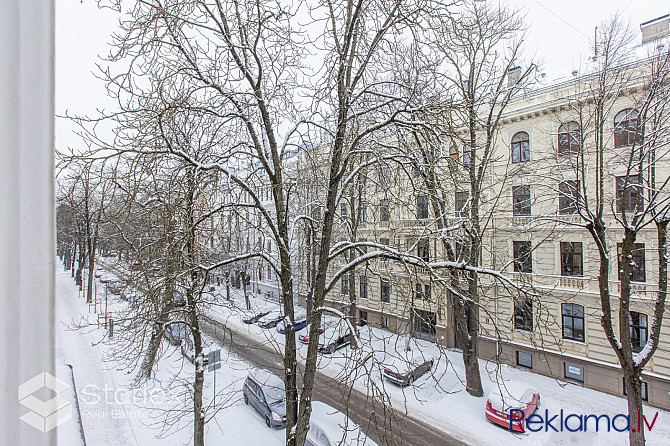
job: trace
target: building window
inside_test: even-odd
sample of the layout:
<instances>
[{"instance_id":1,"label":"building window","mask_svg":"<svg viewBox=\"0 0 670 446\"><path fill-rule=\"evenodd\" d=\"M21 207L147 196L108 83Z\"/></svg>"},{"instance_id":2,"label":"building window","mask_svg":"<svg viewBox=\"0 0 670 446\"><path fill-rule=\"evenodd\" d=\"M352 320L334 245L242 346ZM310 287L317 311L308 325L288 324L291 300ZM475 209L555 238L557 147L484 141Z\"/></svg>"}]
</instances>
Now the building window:
<instances>
[{"instance_id":1,"label":"building window","mask_svg":"<svg viewBox=\"0 0 670 446\"><path fill-rule=\"evenodd\" d=\"M632 252L632 259L633 263L631 273L631 281L636 282L646 282L645 263L645 243L635 243ZM617 243L618 259L618 280L621 280L622 264L621 259L622 243Z\"/></svg>"},{"instance_id":2,"label":"building window","mask_svg":"<svg viewBox=\"0 0 670 446\"><path fill-rule=\"evenodd\" d=\"M382 327L387 328L387 330L390 326L389 322L389 318L384 316L382 316L381 319L381 323Z\"/></svg>"},{"instance_id":3,"label":"building window","mask_svg":"<svg viewBox=\"0 0 670 446\"><path fill-rule=\"evenodd\" d=\"M532 332L533 330L533 317L532 302L530 299L522 297L516 297L514 300L514 330L522 330Z\"/></svg>"},{"instance_id":4,"label":"building window","mask_svg":"<svg viewBox=\"0 0 670 446\"><path fill-rule=\"evenodd\" d=\"M641 382L641 399L644 401L648 401L648 387L646 382L642 381ZM627 386L626 381L624 376L623 381L623 395L627 395Z\"/></svg>"},{"instance_id":5,"label":"building window","mask_svg":"<svg viewBox=\"0 0 670 446\"><path fill-rule=\"evenodd\" d=\"M532 369L532 354L530 353L525 352L521 351L516 351L516 364L523 367L528 367L526 368Z\"/></svg>"},{"instance_id":6,"label":"building window","mask_svg":"<svg viewBox=\"0 0 670 446\"><path fill-rule=\"evenodd\" d=\"M584 342L584 307L580 305L566 303L568 304L562 304L562 315L563 339L566 339Z\"/></svg>"},{"instance_id":7,"label":"building window","mask_svg":"<svg viewBox=\"0 0 670 446\"><path fill-rule=\"evenodd\" d=\"M528 133L524 132L518 132L511 138L512 161L513 163L522 162L530 160L530 152L529 137Z\"/></svg>"},{"instance_id":8,"label":"building window","mask_svg":"<svg viewBox=\"0 0 670 446\"><path fill-rule=\"evenodd\" d=\"M580 382L584 382L584 367L572 364L566 362L564 365L564 374L565 378L572 379Z\"/></svg>"},{"instance_id":9,"label":"building window","mask_svg":"<svg viewBox=\"0 0 670 446\"><path fill-rule=\"evenodd\" d=\"M341 217L344 218L348 217L348 208L347 203L341 203Z\"/></svg>"},{"instance_id":10,"label":"building window","mask_svg":"<svg viewBox=\"0 0 670 446\"><path fill-rule=\"evenodd\" d=\"M386 279L380 279L380 298L381 302L386 303L390 303L390 284L388 280Z\"/></svg>"},{"instance_id":11,"label":"building window","mask_svg":"<svg viewBox=\"0 0 670 446\"><path fill-rule=\"evenodd\" d=\"M418 300L424 300L424 299L428 301L431 299L431 286L427 284L423 285L419 283L415 284L415 298Z\"/></svg>"},{"instance_id":12,"label":"building window","mask_svg":"<svg viewBox=\"0 0 670 446\"><path fill-rule=\"evenodd\" d=\"M341 285L342 295L349 295L349 284L350 286L349 279L349 274L343 274L341 280Z\"/></svg>"},{"instance_id":13,"label":"building window","mask_svg":"<svg viewBox=\"0 0 670 446\"><path fill-rule=\"evenodd\" d=\"M642 196L640 188L639 179L639 175L631 175L629 176L620 176L616 177L616 198L617 212L633 212L642 205Z\"/></svg>"},{"instance_id":14,"label":"building window","mask_svg":"<svg viewBox=\"0 0 670 446\"><path fill-rule=\"evenodd\" d=\"M558 151L559 155L567 155L579 153L580 149L580 127L578 123L574 121L571 121L560 125L558 136Z\"/></svg>"},{"instance_id":15,"label":"building window","mask_svg":"<svg viewBox=\"0 0 670 446\"><path fill-rule=\"evenodd\" d=\"M389 220L389 204L388 199L382 199L380 202L380 221L383 222L388 222Z\"/></svg>"},{"instance_id":16,"label":"building window","mask_svg":"<svg viewBox=\"0 0 670 446\"><path fill-rule=\"evenodd\" d=\"M455 213L456 217L467 217L469 213L469 193L460 191L455 193Z\"/></svg>"},{"instance_id":17,"label":"building window","mask_svg":"<svg viewBox=\"0 0 670 446\"><path fill-rule=\"evenodd\" d=\"M430 251L429 247L430 247L429 239L425 238L419 240L417 244L417 256L425 262L430 262Z\"/></svg>"},{"instance_id":18,"label":"building window","mask_svg":"<svg viewBox=\"0 0 670 446\"><path fill-rule=\"evenodd\" d=\"M570 215L576 212L579 201L579 182L575 180L567 180L559 183L559 214L564 215Z\"/></svg>"},{"instance_id":19,"label":"building window","mask_svg":"<svg viewBox=\"0 0 670 446\"><path fill-rule=\"evenodd\" d=\"M424 195L420 195L416 197L417 209L417 219L427 219L428 217L428 197Z\"/></svg>"},{"instance_id":20,"label":"building window","mask_svg":"<svg viewBox=\"0 0 670 446\"><path fill-rule=\"evenodd\" d=\"M380 175L380 183L383 185L387 183L390 179L390 167L388 163L384 161L381 162Z\"/></svg>"},{"instance_id":21,"label":"building window","mask_svg":"<svg viewBox=\"0 0 670 446\"><path fill-rule=\"evenodd\" d=\"M522 273L532 273L532 266L531 241L514 241L513 244L514 266L514 271Z\"/></svg>"},{"instance_id":22,"label":"building window","mask_svg":"<svg viewBox=\"0 0 670 446\"><path fill-rule=\"evenodd\" d=\"M636 353L641 351L647 342L648 330L647 319L647 315L638 312L630 311L629 314L629 322L631 342L633 350Z\"/></svg>"},{"instance_id":23,"label":"building window","mask_svg":"<svg viewBox=\"0 0 670 446\"><path fill-rule=\"evenodd\" d=\"M463 149L463 155L462 160L463 168L467 170L469 170L471 165L471 150L470 146L466 145Z\"/></svg>"},{"instance_id":24,"label":"building window","mask_svg":"<svg viewBox=\"0 0 670 446\"><path fill-rule=\"evenodd\" d=\"M359 325L362 326L366 326L368 323L368 313L367 311L359 310Z\"/></svg>"},{"instance_id":25,"label":"building window","mask_svg":"<svg viewBox=\"0 0 670 446\"><path fill-rule=\"evenodd\" d=\"M512 190L513 198L513 215L516 216L531 215L531 200L530 185L521 185L519 186L513 186Z\"/></svg>"},{"instance_id":26,"label":"building window","mask_svg":"<svg viewBox=\"0 0 670 446\"><path fill-rule=\"evenodd\" d=\"M561 258L561 276L582 276L583 272L582 255L582 242L560 242Z\"/></svg>"},{"instance_id":27,"label":"building window","mask_svg":"<svg viewBox=\"0 0 670 446\"><path fill-rule=\"evenodd\" d=\"M625 109L616 114L614 121L614 144L615 148L623 147L642 142L642 129L640 124L639 113L636 109Z\"/></svg>"},{"instance_id":28,"label":"building window","mask_svg":"<svg viewBox=\"0 0 670 446\"><path fill-rule=\"evenodd\" d=\"M363 202L360 203L359 212L360 222L364 224L367 220L367 203Z\"/></svg>"},{"instance_id":29,"label":"building window","mask_svg":"<svg viewBox=\"0 0 670 446\"><path fill-rule=\"evenodd\" d=\"M359 294L361 299L367 299L368 297L368 280L366 276L361 276L360 279L360 290Z\"/></svg>"}]
</instances>

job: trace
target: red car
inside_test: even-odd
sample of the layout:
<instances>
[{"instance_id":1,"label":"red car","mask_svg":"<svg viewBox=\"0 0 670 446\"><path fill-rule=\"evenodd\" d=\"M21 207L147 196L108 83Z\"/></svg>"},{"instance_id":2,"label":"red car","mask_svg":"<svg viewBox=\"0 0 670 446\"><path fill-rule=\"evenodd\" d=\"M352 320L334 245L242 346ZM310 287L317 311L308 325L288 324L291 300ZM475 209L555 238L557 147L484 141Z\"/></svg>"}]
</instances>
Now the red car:
<instances>
[{"instance_id":1,"label":"red car","mask_svg":"<svg viewBox=\"0 0 670 446\"><path fill-rule=\"evenodd\" d=\"M523 384L513 383L502 383L490 392L486 404L485 415L488 420L494 423L517 432L525 432L524 420L534 413L539 405L540 399L539 393ZM522 418L520 412L514 412L510 421L510 412L513 410L522 410L524 415Z\"/></svg>"},{"instance_id":2,"label":"red car","mask_svg":"<svg viewBox=\"0 0 670 446\"><path fill-rule=\"evenodd\" d=\"M309 335L310 327L308 324L307 329L304 334L299 335L299 340L304 344L308 344L309 342ZM319 333L322 334L323 334L325 330L323 327L319 329Z\"/></svg>"}]
</instances>

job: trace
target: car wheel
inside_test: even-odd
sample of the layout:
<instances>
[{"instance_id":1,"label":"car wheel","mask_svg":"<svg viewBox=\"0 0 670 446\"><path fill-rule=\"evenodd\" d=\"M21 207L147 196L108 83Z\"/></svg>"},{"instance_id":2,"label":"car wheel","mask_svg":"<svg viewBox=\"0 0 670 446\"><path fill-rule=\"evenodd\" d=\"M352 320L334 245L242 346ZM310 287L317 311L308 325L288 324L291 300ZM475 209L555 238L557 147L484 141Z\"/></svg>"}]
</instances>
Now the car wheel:
<instances>
[{"instance_id":1,"label":"car wheel","mask_svg":"<svg viewBox=\"0 0 670 446\"><path fill-rule=\"evenodd\" d=\"M541 404L540 401L541 401L541 397L539 395L538 397L536 409L539 409Z\"/></svg>"},{"instance_id":2,"label":"car wheel","mask_svg":"<svg viewBox=\"0 0 670 446\"><path fill-rule=\"evenodd\" d=\"M248 405L249 403L248 398L246 394L244 394L243 397L245 405Z\"/></svg>"},{"instance_id":3,"label":"car wheel","mask_svg":"<svg viewBox=\"0 0 670 446\"><path fill-rule=\"evenodd\" d=\"M270 418L268 417L270 416L266 416L265 419L265 420L267 427L271 428L272 427Z\"/></svg>"},{"instance_id":4,"label":"car wheel","mask_svg":"<svg viewBox=\"0 0 670 446\"><path fill-rule=\"evenodd\" d=\"M408 380L408 385L411 386L414 384L415 380L415 379L414 375L410 375L409 379Z\"/></svg>"}]
</instances>

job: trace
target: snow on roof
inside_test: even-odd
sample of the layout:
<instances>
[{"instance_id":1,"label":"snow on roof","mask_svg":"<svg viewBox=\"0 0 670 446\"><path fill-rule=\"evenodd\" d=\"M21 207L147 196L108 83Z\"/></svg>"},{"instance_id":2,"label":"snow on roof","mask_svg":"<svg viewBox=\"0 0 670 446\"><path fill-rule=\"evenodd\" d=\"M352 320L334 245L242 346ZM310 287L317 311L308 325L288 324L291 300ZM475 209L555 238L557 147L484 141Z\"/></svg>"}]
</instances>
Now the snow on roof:
<instances>
[{"instance_id":1,"label":"snow on roof","mask_svg":"<svg viewBox=\"0 0 670 446\"><path fill-rule=\"evenodd\" d=\"M495 386L488 395L488 400L493 408L499 411L505 412L510 409L517 408L523 408L531 401L536 391L523 383L507 381L500 384L500 386Z\"/></svg>"}]
</instances>

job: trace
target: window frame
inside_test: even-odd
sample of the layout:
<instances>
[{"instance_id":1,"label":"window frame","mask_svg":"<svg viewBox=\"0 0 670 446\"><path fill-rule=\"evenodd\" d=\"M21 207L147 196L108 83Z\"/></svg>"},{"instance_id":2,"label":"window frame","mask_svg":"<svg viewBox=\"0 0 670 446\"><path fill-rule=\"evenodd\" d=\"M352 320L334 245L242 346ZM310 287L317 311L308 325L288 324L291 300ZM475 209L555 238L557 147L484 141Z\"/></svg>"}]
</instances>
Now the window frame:
<instances>
[{"instance_id":1,"label":"window frame","mask_svg":"<svg viewBox=\"0 0 670 446\"><path fill-rule=\"evenodd\" d=\"M649 328L648 321L648 316L644 313L633 311L629 311L629 329L632 347L634 353L639 353L644 347L648 339ZM641 321L640 316L644 316L644 325L641 325ZM637 321L634 320L634 314L637 318ZM633 335L637 330L637 334ZM643 332L645 336L641 336ZM635 344L634 340L638 341Z\"/></svg>"},{"instance_id":2,"label":"window frame","mask_svg":"<svg viewBox=\"0 0 670 446\"><path fill-rule=\"evenodd\" d=\"M465 191L455 191L455 216L458 218L468 218L470 209L469 200L469 193Z\"/></svg>"},{"instance_id":3,"label":"window frame","mask_svg":"<svg viewBox=\"0 0 670 446\"><path fill-rule=\"evenodd\" d=\"M512 210L513 216L528 216L532 214L531 201L531 185L517 185L512 187L512 202L513 206Z\"/></svg>"},{"instance_id":4,"label":"window frame","mask_svg":"<svg viewBox=\"0 0 670 446\"><path fill-rule=\"evenodd\" d=\"M530 161L530 136L528 132L523 131L519 131L514 134L511 139L510 146L511 144L511 159L512 163L517 163Z\"/></svg>"},{"instance_id":5,"label":"window frame","mask_svg":"<svg viewBox=\"0 0 670 446\"><path fill-rule=\"evenodd\" d=\"M359 297L362 299L368 299L368 280L367 276L363 275L359 277Z\"/></svg>"},{"instance_id":6,"label":"window frame","mask_svg":"<svg viewBox=\"0 0 670 446\"><path fill-rule=\"evenodd\" d=\"M380 222L389 222L390 220L390 213L389 200L385 198L381 199L380 198L379 212L380 210L379 216Z\"/></svg>"},{"instance_id":7,"label":"window frame","mask_svg":"<svg viewBox=\"0 0 670 446\"><path fill-rule=\"evenodd\" d=\"M429 218L429 208L428 203L429 203L427 195L418 195L416 198L416 217L418 220L427 219Z\"/></svg>"},{"instance_id":8,"label":"window frame","mask_svg":"<svg viewBox=\"0 0 670 446\"><path fill-rule=\"evenodd\" d=\"M518 350L516 352L516 365L530 369L532 369L532 353ZM523 362L520 358L521 355L527 355L528 360L526 364L524 359Z\"/></svg>"},{"instance_id":9,"label":"window frame","mask_svg":"<svg viewBox=\"0 0 670 446\"><path fill-rule=\"evenodd\" d=\"M422 238L417 241L417 257L424 261L424 262L429 263L430 261L430 239L426 238Z\"/></svg>"},{"instance_id":10,"label":"window frame","mask_svg":"<svg viewBox=\"0 0 670 446\"><path fill-rule=\"evenodd\" d=\"M564 378L569 379L582 383L584 383L584 375L585 367L572 363L564 362ZM573 372L569 370L570 367L575 368L580 370L579 374Z\"/></svg>"},{"instance_id":11,"label":"window frame","mask_svg":"<svg viewBox=\"0 0 670 446\"><path fill-rule=\"evenodd\" d=\"M643 195L640 190L642 186L639 181L640 179L638 175L625 175L623 176L616 176L615 182L616 192L616 209L617 213L626 212L628 213L633 212L639 207L643 207Z\"/></svg>"},{"instance_id":12,"label":"window frame","mask_svg":"<svg viewBox=\"0 0 670 446\"><path fill-rule=\"evenodd\" d=\"M634 264L631 273L631 282L646 283L646 268L645 243L634 243L632 254ZM621 281L621 274L622 270L621 263L621 257L622 243L617 243L617 260L618 280Z\"/></svg>"},{"instance_id":13,"label":"window frame","mask_svg":"<svg viewBox=\"0 0 670 446\"><path fill-rule=\"evenodd\" d=\"M643 381L641 381L641 397L642 401L648 401L648 386L647 382ZM627 397L627 386L626 382L625 377L621 377L623 378L623 395Z\"/></svg>"},{"instance_id":14,"label":"window frame","mask_svg":"<svg viewBox=\"0 0 670 446\"><path fill-rule=\"evenodd\" d=\"M533 320L533 304L532 300L518 296L513 298L514 318L513 316L514 330L529 332L533 332L534 325Z\"/></svg>"},{"instance_id":15,"label":"window frame","mask_svg":"<svg viewBox=\"0 0 670 446\"><path fill-rule=\"evenodd\" d=\"M532 273L532 241L513 241L513 266L514 272L523 273ZM521 252L523 247L526 248L525 252ZM525 256L522 260L521 256Z\"/></svg>"},{"instance_id":16,"label":"window frame","mask_svg":"<svg viewBox=\"0 0 670 446\"><path fill-rule=\"evenodd\" d=\"M641 143L643 139L643 129L640 120L640 114L638 110L634 108L627 108L621 110L615 115L613 120L614 130L614 148L618 148L632 146L630 145Z\"/></svg>"},{"instance_id":17,"label":"window frame","mask_svg":"<svg viewBox=\"0 0 670 446\"><path fill-rule=\"evenodd\" d=\"M564 180L559 183L558 189L559 193L558 214L561 215L572 215L577 212L579 203L580 183L578 180Z\"/></svg>"},{"instance_id":18,"label":"window frame","mask_svg":"<svg viewBox=\"0 0 670 446\"><path fill-rule=\"evenodd\" d=\"M558 145L558 155L571 155L578 154L581 150L581 129L579 123L575 121L568 121L560 125L558 131L558 137L557 141Z\"/></svg>"},{"instance_id":19,"label":"window frame","mask_svg":"<svg viewBox=\"0 0 670 446\"><path fill-rule=\"evenodd\" d=\"M346 273L341 276L341 295L348 296L350 295L350 286L349 273Z\"/></svg>"},{"instance_id":20,"label":"window frame","mask_svg":"<svg viewBox=\"0 0 670 446\"><path fill-rule=\"evenodd\" d=\"M391 285L389 280L388 279L380 278L380 302L385 303L390 303Z\"/></svg>"},{"instance_id":21,"label":"window frame","mask_svg":"<svg viewBox=\"0 0 670 446\"><path fill-rule=\"evenodd\" d=\"M585 310L584 306L574 303L561 303L562 339L585 343ZM581 329L575 329L575 321L581 321ZM571 334L566 334L566 329L569 327ZM581 313L581 315L574 313L578 308ZM565 309L570 309L569 314Z\"/></svg>"},{"instance_id":22,"label":"window frame","mask_svg":"<svg viewBox=\"0 0 670 446\"><path fill-rule=\"evenodd\" d=\"M584 255L582 242L560 242L560 256L561 276L566 277L583 277L584 269L583 265ZM578 255L579 259L579 265L577 273L571 270L575 267L575 259ZM573 248L568 251L567 247ZM567 267L571 267L569 272ZM579 247L578 251L574 248ZM570 262L565 261L569 258Z\"/></svg>"}]
</instances>

